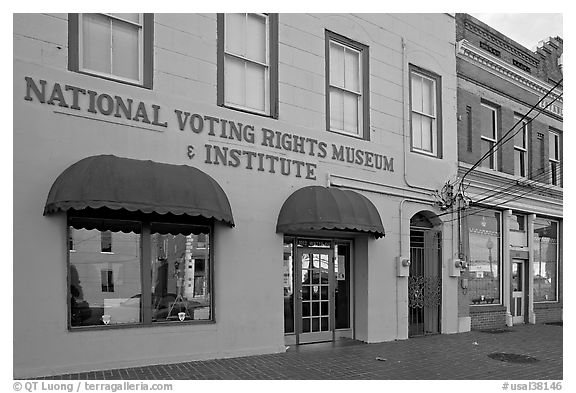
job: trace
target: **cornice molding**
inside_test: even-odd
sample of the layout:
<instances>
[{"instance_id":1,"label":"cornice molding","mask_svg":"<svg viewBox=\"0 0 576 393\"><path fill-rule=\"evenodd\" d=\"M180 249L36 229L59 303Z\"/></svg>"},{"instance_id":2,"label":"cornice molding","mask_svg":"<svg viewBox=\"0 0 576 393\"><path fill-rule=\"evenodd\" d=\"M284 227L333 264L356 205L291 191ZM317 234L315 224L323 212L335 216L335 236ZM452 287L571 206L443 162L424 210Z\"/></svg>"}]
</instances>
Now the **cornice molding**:
<instances>
[{"instance_id":1,"label":"cornice molding","mask_svg":"<svg viewBox=\"0 0 576 393\"><path fill-rule=\"evenodd\" d=\"M457 43L457 53L459 57L478 65L490 72L515 84L520 87L529 89L538 95L545 95L553 86L534 77L528 73L514 67L494 56L472 45L466 40L462 40ZM556 88L540 106L542 109L550 102L558 97L554 104L550 105L547 110L562 117L563 98L559 96L563 93L561 89Z\"/></svg>"},{"instance_id":2,"label":"cornice molding","mask_svg":"<svg viewBox=\"0 0 576 393\"><path fill-rule=\"evenodd\" d=\"M466 176L465 183L469 185L467 189L467 194L474 202L494 193L493 197L482 203L493 206L498 205L498 209L507 209L518 210L562 217L563 203L563 189L558 187L543 183L536 183L536 188L530 189L528 185L534 184L534 180L524 179L500 172L481 168L477 168ZM459 162L458 176L461 178L471 167L471 165L463 162ZM514 188L510 189L507 188L517 184ZM507 191L498 193L498 190ZM527 185L522 185L523 181Z\"/></svg>"},{"instance_id":3,"label":"cornice molding","mask_svg":"<svg viewBox=\"0 0 576 393\"><path fill-rule=\"evenodd\" d=\"M472 22L468 20L465 23L465 28L478 35L508 51L528 62L535 67L539 67L539 61L535 56L531 56L522 51L510 44L492 34L481 27Z\"/></svg>"}]
</instances>

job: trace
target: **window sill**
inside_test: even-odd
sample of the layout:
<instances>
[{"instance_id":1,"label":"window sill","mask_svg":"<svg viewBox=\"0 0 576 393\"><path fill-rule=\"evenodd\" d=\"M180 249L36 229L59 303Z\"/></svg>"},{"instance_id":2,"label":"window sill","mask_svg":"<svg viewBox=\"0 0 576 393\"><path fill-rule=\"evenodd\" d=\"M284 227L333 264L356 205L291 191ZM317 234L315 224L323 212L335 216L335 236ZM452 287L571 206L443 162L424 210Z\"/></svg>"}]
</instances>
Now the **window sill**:
<instances>
[{"instance_id":1,"label":"window sill","mask_svg":"<svg viewBox=\"0 0 576 393\"><path fill-rule=\"evenodd\" d=\"M537 309L556 308L561 308L564 306L558 301L543 301L539 302L534 302L534 308Z\"/></svg>"},{"instance_id":2,"label":"window sill","mask_svg":"<svg viewBox=\"0 0 576 393\"><path fill-rule=\"evenodd\" d=\"M412 147L411 150L412 153L420 154L421 155L432 158L436 159L440 159L441 157L440 158L437 154L422 150L417 149Z\"/></svg>"},{"instance_id":3,"label":"window sill","mask_svg":"<svg viewBox=\"0 0 576 393\"><path fill-rule=\"evenodd\" d=\"M68 327L68 332L77 332L98 331L102 331L124 329L146 328L163 327L161 328L172 327L186 326L205 325L215 325L217 321L213 320L187 320L189 321L175 322L155 322L149 325L134 323L107 325L88 326L78 327Z\"/></svg>"},{"instance_id":4,"label":"window sill","mask_svg":"<svg viewBox=\"0 0 576 393\"><path fill-rule=\"evenodd\" d=\"M89 76L103 79L128 85L142 88L152 90L152 86L146 86L143 82L127 80L111 75L100 74L100 73L87 70L72 71L81 74Z\"/></svg>"},{"instance_id":5,"label":"window sill","mask_svg":"<svg viewBox=\"0 0 576 393\"><path fill-rule=\"evenodd\" d=\"M475 314L486 313L491 312L506 311L506 308L501 304L484 304L478 305L470 304L470 310L469 310L471 314Z\"/></svg>"},{"instance_id":6,"label":"window sill","mask_svg":"<svg viewBox=\"0 0 576 393\"><path fill-rule=\"evenodd\" d=\"M221 104L220 106L224 108L241 112L254 115L276 119L277 119L277 117L265 112L261 112L253 110L246 108L234 106L230 104Z\"/></svg>"},{"instance_id":7,"label":"window sill","mask_svg":"<svg viewBox=\"0 0 576 393\"><path fill-rule=\"evenodd\" d=\"M344 131L329 129L327 131L344 136L349 137L351 137L360 140L369 140L365 138L364 137L357 134L348 133Z\"/></svg>"}]
</instances>

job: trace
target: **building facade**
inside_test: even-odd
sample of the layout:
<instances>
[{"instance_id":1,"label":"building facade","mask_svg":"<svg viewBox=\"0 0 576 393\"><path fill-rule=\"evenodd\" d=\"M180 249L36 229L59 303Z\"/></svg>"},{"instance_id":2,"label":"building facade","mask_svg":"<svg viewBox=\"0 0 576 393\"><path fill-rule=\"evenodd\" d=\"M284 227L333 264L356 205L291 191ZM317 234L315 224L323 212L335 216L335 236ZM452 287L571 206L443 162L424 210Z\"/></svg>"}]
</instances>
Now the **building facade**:
<instances>
[{"instance_id":1,"label":"building facade","mask_svg":"<svg viewBox=\"0 0 576 393\"><path fill-rule=\"evenodd\" d=\"M460 280L460 313L470 318L472 329L500 328L520 323L541 323L562 321L563 290L562 285L562 154L562 62L563 40L558 37L542 41L534 53L468 14L456 14L458 97L458 141L459 175L467 202L471 207L461 212L461 241L468 268Z\"/></svg>"},{"instance_id":2,"label":"building facade","mask_svg":"<svg viewBox=\"0 0 576 393\"><path fill-rule=\"evenodd\" d=\"M14 25L14 376L27 377L120 367L279 352L291 345L345 338L377 342L435 333L446 334L469 330L469 319L458 308L460 270L453 264L459 253L453 215L441 203L446 183L455 181L458 169L456 101L455 17L449 14L325 14L15 14Z\"/></svg>"}]
</instances>

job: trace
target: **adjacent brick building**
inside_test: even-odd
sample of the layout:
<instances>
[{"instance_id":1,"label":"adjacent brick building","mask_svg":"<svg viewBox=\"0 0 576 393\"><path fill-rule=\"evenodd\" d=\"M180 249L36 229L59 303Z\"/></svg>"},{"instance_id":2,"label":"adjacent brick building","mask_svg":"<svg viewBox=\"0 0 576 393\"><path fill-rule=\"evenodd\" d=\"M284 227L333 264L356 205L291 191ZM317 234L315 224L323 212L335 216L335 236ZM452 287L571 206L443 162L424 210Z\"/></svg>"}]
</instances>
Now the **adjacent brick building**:
<instances>
[{"instance_id":1,"label":"adjacent brick building","mask_svg":"<svg viewBox=\"0 0 576 393\"><path fill-rule=\"evenodd\" d=\"M457 107L459 178L464 178L463 189L470 207L462 212L462 253L468 263L468 270L461 278L460 302L470 306L460 308L462 315L468 315L472 329L496 328L517 323L538 323L562 320L562 171L562 64L563 41L559 36L541 41L533 52L468 14L456 14L458 101ZM503 144L492 153L485 154L502 139ZM550 94L534 110L530 111L550 90ZM487 156L478 167L473 167L483 156Z\"/></svg>"}]
</instances>

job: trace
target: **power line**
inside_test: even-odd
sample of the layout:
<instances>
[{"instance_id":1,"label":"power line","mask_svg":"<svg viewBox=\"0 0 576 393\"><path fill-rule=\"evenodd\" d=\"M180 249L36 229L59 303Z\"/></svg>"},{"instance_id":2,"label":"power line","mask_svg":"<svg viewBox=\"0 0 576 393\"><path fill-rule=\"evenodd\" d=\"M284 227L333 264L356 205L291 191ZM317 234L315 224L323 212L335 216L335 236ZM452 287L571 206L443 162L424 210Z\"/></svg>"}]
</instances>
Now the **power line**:
<instances>
[{"instance_id":1,"label":"power line","mask_svg":"<svg viewBox=\"0 0 576 393\"><path fill-rule=\"evenodd\" d=\"M461 183L469 173L475 169L489 156L495 152L497 147L501 146L505 142L511 139L504 139L513 131L515 127L519 124L535 109L552 93L552 91L562 83L563 79L560 79L536 104L532 106L528 112L522 116L506 134L489 149L464 175L461 180ZM563 93L559 94L556 98L546 105L545 110L553 103L561 97L562 97ZM533 121L542 111L541 109L527 124ZM512 137L514 137L521 129L520 127Z\"/></svg>"},{"instance_id":2,"label":"power line","mask_svg":"<svg viewBox=\"0 0 576 393\"><path fill-rule=\"evenodd\" d=\"M520 198L532 192L540 191L545 192L550 191L550 188L547 187L547 184L541 183L541 180L546 179L550 173L549 169L536 176L533 179L527 180L523 185L517 184L501 186L499 191L480 200L476 201L472 201L472 203L479 203L483 202L488 199L492 198L500 194L506 194L510 195L510 192L515 191L514 188L518 187L518 191L526 186L530 187L529 190L509 200L485 209L491 209L491 208L499 206L504 203L507 203ZM453 214L453 212L449 211L441 214L437 214L437 217L444 216L444 215ZM445 221L446 222L450 222L456 219Z\"/></svg>"},{"instance_id":3,"label":"power line","mask_svg":"<svg viewBox=\"0 0 576 393\"><path fill-rule=\"evenodd\" d=\"M497 204L482 208L481 209L474 212L469 213L460 217L460 219L464 218L470 215L483 211L488 210L492 210L495 208L514 201L521 198L530 193L534 191L530 189L530 190L515 196L512 198L504 201ZM457 220L459 218L457 218L449 220L443 222L445 223L450 222Z\"/></svg>"},{"instance_id":4,"label":"power line","mask_svg":"<svg viewBox=\"0 0 576 393\"><path fill-rule=\"evenodd\" d=\"M550 175L552 170L548 167L539 173L534 172L530 172L527 177L520 179L516 179L515 184L509 185L511 184L504 184L499 186L495 188L489 189L483 192L474 195L476 198L481 197L488 194L496 195L501 192L513 187L520 186L517 182L523 179L525 183L526 182L536 180L544 180L543 174ZM541 169L537 170L540 171Z\"/></svg>"},{"instance_id":5,"label":"power line","mask_svg":"<svg viewBox=\"0 0 576 393\"><path fill-rule=\"evenodd\" d=\"M493 193L479 200L474 201L475 203L479 203L496 196L502 193L513 190L515 188L522 189L527 186L538 188L546 186L546 184L543 184L541 181L548 178L552 173L551 168L550 170L546 170L530 179L526 180L522 184L518 184L518 180L517 179L516 184L508 185L499 189L495 190L491 190ZM485 194L481 194L479 195L475 195L477 198Z\"/></svg>"}]
</instances>

